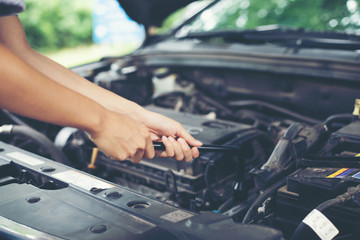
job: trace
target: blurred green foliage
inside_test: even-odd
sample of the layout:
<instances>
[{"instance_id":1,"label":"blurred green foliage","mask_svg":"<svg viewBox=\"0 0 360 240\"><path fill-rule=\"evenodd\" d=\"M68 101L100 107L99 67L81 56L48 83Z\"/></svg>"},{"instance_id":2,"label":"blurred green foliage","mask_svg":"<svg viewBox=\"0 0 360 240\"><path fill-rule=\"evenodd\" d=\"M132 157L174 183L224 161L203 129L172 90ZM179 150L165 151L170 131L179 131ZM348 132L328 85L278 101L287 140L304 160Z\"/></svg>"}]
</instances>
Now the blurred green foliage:
<instances>
[{"instance_id":1,"label":"blurred green foliage","mask_svg":"<svg viewBox=\"0 0 360 240\"><path fill-rule=\"evenodd\" d=\"M359 0L269 0L265 1L261 0L223 0L215 6L199 15L197 19L190 24L190 31L208 31L220 29L252 29L258 26L277 24L294 27L316 30L336 30L359 33L360 25L360 21ZM32 0L26 0L27 10L19 15L24 27L28 40L32 47L39 51L47 52L64 48L68 48L89 43L92 43L92 0L52 0L48 1ZM163 27L159 29L159 33L163 33L174 27L187 18L193 15L197 10L210 2L209 0L196 1L190 6L176 12L165 21Z\"/></svg>"},{"instance_id":2,"label":"blurred green foliage","mask_svg":"<svg viewBox=\"0 0 360 240\"><path fill-rule=\"evenodd\" d=\"M269 0L265 1L261 0L222 0L212 8L205 11L201 14L187 27L187 31L206 31L230 29L252 29L259 26L278 24L279 25L312 30L329 31L345 31L351 33L360 34L360 0ZM175 23L179 17L179 13L175 13L178 14L170 16L165 22L164 27L169 28L176 26ZM188 9L183 9L182 14L186 13Z\"/></svg>"},{"instance_id":3,"label":"blurred green foliage","mask_svg":"<svg viewBox=\"0 0 360 240\"><path fill-rule=\"evenodd\" d=\"M63 48L73 47L84 44L92 43L92 0L52 0L48 1L30 0L25 0L27 8L24 12L19 14L19 17L24 27L30 45L36 50L46 52L57 50Z\"/></svg>"}]
</instances>

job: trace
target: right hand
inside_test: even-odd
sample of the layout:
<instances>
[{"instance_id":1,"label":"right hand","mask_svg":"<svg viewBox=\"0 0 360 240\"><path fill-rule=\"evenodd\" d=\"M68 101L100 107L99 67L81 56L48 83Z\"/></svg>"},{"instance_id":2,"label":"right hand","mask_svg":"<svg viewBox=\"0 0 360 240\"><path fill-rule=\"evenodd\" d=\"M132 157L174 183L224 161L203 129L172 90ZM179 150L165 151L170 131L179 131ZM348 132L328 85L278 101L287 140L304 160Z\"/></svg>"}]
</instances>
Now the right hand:
<instances>
[{"instance_id":1,"label":"right hand","mask_svg":"<svg viewBox=\"0 0 360 240\"><path fill-rule=\"evenodd\" d=\"M125 160L129 157L132 162L136 163L140 162L143 157L150 158L154 158L155 152L148 129L142 124L132 118L125 115L109 111L103 117L100 126L97 126L95 130L89 132L91 140L110 158L118 160Z\"/></svg>"}]
</instances>

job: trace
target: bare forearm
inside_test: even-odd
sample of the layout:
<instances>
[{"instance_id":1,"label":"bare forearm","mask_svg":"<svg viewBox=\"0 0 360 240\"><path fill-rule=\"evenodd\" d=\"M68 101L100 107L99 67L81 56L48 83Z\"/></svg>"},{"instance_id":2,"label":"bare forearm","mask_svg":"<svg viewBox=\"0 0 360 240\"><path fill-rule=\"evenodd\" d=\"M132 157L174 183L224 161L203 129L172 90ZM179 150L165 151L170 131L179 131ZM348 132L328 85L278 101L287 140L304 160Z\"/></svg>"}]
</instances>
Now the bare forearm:
<instances>
[{"instance_id":1,"label":"bare forearm","mask_svg":"<svg viewBox=\"0 0 360 240\"><path fill-rule=\"evenodd\" d=\"M87 80L76 74L70 70L58 64L50 59L31 49L23 53L22 54L22 58L32 66L40 72L47 76L51 79L66 87L78 92L88 97L97 102L106 108L110 110L131 115L133 115L142 108L137 104L113 93L92 83Z\"/></svg>"},{"instance_id":2,"label":"bare forearm","mask_svg":"<svg viewBox=\"0 0 360 240\"><path fill-rule=\"evenodd\" d=\"M0 42L7 48L32 67L41 73L54 81L87 97L100 104L104 107L110 110L121 113L134 116L139 112L144 111L141 107L135 103L127 100L92 83L59 64L44 56L32 49L28 43L20 21L17 16L1 17L0 20Z\"/></svg>"},{"instance_id":3,"label":"bare forearm","mask_svg":"<svg viewBox=\"0 0 360 240\"><path fill-rule=\"evenodd\" d=\"M201 145L184 130L179 123L158 114L150 112L140 106L117 95L99 87L33 50L28 43L22 26L17 16L0 17L0 76L0 106L14 112L43 121L80 128L90 133L91 138L98 147L111 157L121 160L131 157L134 162L140 161L143 155L149 158L154 157L154 148L151 140L160 140L160 136L170 136L172 141L167 141L167 148L172 148L162 157L175 157L178 161L185 158L188 162L191 158L190 149L181 138L185 139L190 145L197 146ZM198 157L198 150L193 148L193 157ZM174 138L179 138L177 143Z\"/></svg>"},{"instance_id":4,"label":"bare forearm","mask_svg":"<svg viewBox=\"0 0 360 240\"><path fill-rule=\"evenodd\" d=\"M36 71L10 51L0 45L0 67L1 84L0 93L0 103L2 107L14 112L36 119L49 122L56 124L77 127L89 131L93 131L95 127L101 123L101 114L105 112L105 109L93 101L51 80L42 74Z\"/></svg>"}]
</instances>

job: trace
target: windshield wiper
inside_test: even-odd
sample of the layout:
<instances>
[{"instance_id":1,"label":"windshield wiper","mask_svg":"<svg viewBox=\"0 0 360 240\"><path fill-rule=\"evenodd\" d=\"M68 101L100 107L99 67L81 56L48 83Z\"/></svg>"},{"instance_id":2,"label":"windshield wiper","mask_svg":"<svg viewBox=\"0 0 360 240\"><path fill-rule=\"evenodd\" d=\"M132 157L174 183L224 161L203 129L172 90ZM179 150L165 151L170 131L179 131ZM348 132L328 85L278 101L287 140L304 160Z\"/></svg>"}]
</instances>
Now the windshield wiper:
<instances>
[{"instance_id":1,"label":"windshield wiper","mask_svg":"<svg viewBox=\"0 0 360 240\"><path fill-rule=\"evenodd\" d=\"M307 31L302 29L298 29L278 27L272 28L260 28L252 30L223 30L204 32L191 32L184 36L178 37L178 39L184 39L193 38L201 40L210 40L216 38L220 38L225 42L238 42L248 44L263 44L267 43L278 44L285 47L304 48L317 48L328 49L351 50L356 50L360 49L360 36L334 32L323 32Z\"/></svg>"}]
</instances>

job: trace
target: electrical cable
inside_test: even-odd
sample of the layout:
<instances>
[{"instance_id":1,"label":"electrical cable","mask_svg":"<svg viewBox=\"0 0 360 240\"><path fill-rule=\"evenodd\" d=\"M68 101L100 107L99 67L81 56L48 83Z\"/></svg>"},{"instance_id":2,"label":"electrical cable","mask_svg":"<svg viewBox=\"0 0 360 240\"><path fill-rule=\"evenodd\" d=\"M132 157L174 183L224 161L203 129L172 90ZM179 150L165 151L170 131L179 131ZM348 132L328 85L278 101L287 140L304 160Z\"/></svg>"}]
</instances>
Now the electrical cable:
<instances>
[{"instance_id":1,"label":"electrical cable","mask_svg":"<svg viewBox=\"0 0 360 240\"><path fill-rule=\"evenodd\" d=\"M243 219L242 223L250 223L254 218L257 214L257 210L260 205L262 205L265 200L275 193L278 189L286 184L287 180L286 178L283 179L277 182L265 190L262 194L258 196L250 207L245 216Z\"/></svg>"}]
</instances>

